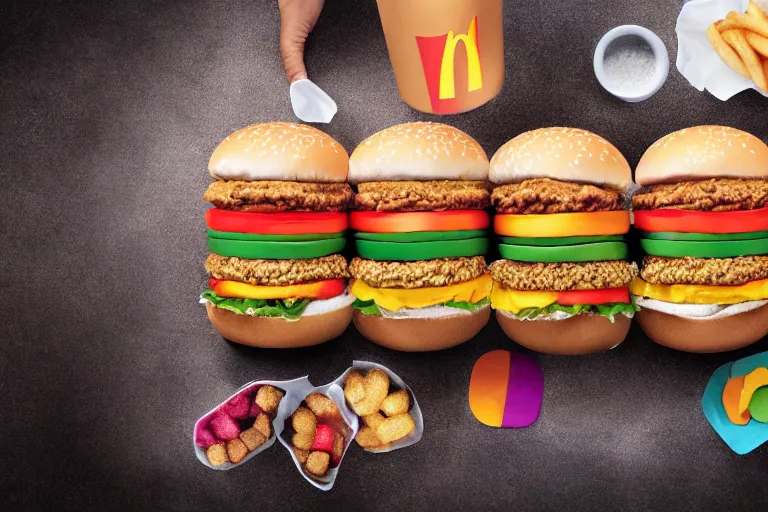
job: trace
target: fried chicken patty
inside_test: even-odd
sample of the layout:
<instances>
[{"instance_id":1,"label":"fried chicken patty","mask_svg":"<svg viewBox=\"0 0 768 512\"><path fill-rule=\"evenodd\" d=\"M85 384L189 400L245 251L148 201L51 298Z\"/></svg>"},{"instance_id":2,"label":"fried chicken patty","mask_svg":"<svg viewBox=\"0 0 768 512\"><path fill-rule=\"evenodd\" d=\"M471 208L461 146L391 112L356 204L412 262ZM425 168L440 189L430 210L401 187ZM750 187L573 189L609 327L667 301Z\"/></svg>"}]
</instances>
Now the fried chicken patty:
<instances>
[{"instance_id":1,"label":"fried chicken patty","mask_svg":"<svg viewBox=\"0 0 768 512\"><path fill-rule=\"evenodd\" d=\"M247 212L270 213L289 211L310 211L314 212L345 211L352 200L353 195L351 187L346 183L313 183L278 181L216 181L211 183L203 196L204 200L213 203L217 208Z\"/></svg>"},{"instance_id":2,"label":"fried chicken patty","mask_svg":"<svg viewBox=\"0 0 768 512\"><path fill-rule=\"evenodd\" d=\"M539 290L546 291L588 290L624 287L628 286L637 273L637 266L633 263L625 261L610 261L575 263L528 263L509 260L497 260L489 266L491 277L496 281L501 283L514 290L533 291Z\"/></svg>"},{"instance_id":3,"label":"fried chicken patty","mask_svg":"<svg viewBox=\"0 0 768 512\"><path fill-rule=\"evenodd\" d=\"M503 185L495 188L491 195L491 202L498 213L513 214L546 214L572 212L588 212L618 210L623 209L623 201L619 191L604 189L594 185L565 182L545 178L524 180L520 183Z\"/></svg>"},{"instance_id":4,"label":"fried chicken patty","mask_svg":"<svg viewBox=\"0 0 768 512\"><path fill-rule=\"evenodd\" d=\"M488 207L490 195L488 183L480 181L444 181L420 181L374 182L362 183L357 186L358 190L355 199L355 209L365 211L392 212L425 211L437 211L461 209L483 209Z\"/></svg>"},{"instance_id":5,"label":"fried chicken patty","mask_svg":"<svg viewBox=\"0 0 768 512\"><path fill-rule=\"evenodd\" d=\"M651 256L646 256L643 261L643 267L640 274L642 279L653 284L683 284L729 286L736 286L745 284L751 281L768 279L768 256L747 256L731 258L696 258L692 257L674 258Z\"/></svg>"},{"instance_id":6,"label":"fried chicken patty","mask_svg":"<svg viewBox=\"0 0 768 512\"><path fill-rule=\"evenodd\" d=\"M473 257L445 258L408 262L366 260L358 257L353 258L349 265L349 272L353 278L358 279L375 288L397 288L412 289L428 287L439 287L466 282L481 276L486 271L486 264L482 255Z\"/></svg>"},{"instance_id":7,"label":"fried chicken patty","mask_svg":"<svg viewBox=\"0 0 768 512\"><path fill-rule=\"evenodd\" d=\"M632 199L633 207L638 210L645 209L672 208L687 210L706 211L726 211L759 209L765 207L768 202L768 180L760 179L729 179L713 179L694 181L685 181L674 183L653 185L649 187L648 191L634 195Z\"/></svg>"},{"instance_id":8,"label":"fried chicken patty","mask_svg":"<svg viewBox=\"0 0 768 512\"><path fill-rule=\"evenodd\" d=\"M348 278L347 263L343 256L336 254L324 257L308 259L276 260L257 259L253 260L210 254L205 262L206 271L213 277L217 279L238 281L254 285L283 286L330 279Z\"/></svg>"}]
</instances>

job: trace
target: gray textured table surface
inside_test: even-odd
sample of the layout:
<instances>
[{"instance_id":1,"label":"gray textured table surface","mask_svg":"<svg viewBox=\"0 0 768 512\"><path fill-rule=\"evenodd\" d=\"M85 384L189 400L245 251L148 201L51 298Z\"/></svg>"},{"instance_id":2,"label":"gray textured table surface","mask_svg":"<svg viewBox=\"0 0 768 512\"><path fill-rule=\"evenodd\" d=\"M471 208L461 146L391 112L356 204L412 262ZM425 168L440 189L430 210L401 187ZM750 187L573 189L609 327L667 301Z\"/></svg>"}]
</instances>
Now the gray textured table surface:
<instances>
[{"instance_id":1,"label":"gray textured table surface","mask_svg":"<svg viewBox=\"0 0 768 512\"><path fill-rule=\"evenodd\" d=\"M486 429L471 417L466 397L470 371L477 357L494 348L511 346L494 322L466 345L437 354L399 354L370 345L351 328L340 339L315 349L287 352L250 350L223 341L211 328L196 297L204 285L204 192L208 156L219 140L247 123L293 119L277 49L279 22L275 2L254 0L125 2L6 2L0 9L0 172L4 210L2 216L3 306L0 315L0 401L2 405L0 501L36 509L315 510L561 509L566 510L766 510L768 447L741 458L730 452L704 420L699 399L710 374L723 362L768 348L766 340L739 353L707 356L680 354L654 345L635 327L624 344L609 353L577 358L540 357L546 385L542 415L534 427L518 431ZM518 132L547 125L572 125L594 130L616 143L634 166L647 145L669 131L695 124L722 122L766 137L766 101L751 91L724 103L691 88L673 68L667 85L650 101L634 106L617 101L599 88L591 71L591 53L600 36L615 25L638 22L662 35L674 61L677 1L584 0L505 2L507 80L501 96L474 112L444 119L475 136L490 154ZM385 455L367 455L355 446L345 459L335 489L324 495L304 482L279 444L242 468L214 473L195 460L189 436L195 419L247 381L257 378L285 379L307 373L318 385L334 378L356 358L389 365L412 386L424 411L427 435L416 446ZM350 150L366 136L393 123L430 118L412 110L398 99L374 0L328 1L307 51L310 76L336 99L341 110L327 130Z\"/></svg>"}]
</instances>

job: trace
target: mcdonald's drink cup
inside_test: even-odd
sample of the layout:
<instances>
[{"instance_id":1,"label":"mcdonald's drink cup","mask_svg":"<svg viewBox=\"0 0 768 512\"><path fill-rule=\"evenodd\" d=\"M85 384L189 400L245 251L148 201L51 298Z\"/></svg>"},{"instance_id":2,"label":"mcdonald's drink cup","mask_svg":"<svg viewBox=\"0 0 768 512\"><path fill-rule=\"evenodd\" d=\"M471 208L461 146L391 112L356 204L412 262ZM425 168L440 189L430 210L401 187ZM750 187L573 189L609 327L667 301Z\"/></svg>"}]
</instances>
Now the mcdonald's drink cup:
<instances>
[{"instance_id":1,"label":"mcdonald's drink cup","mask_svg":"<svg viewBox=\"0 0 768 512\"><path fill-rule=\"evenodd\" d=\"M420 111L437 114L454 114L477 108L497 95L502 87L504 79L503 25L502 0L377 0L380 15L389 53L400 95L407 104Z\"/></svg>"}]
</instances>

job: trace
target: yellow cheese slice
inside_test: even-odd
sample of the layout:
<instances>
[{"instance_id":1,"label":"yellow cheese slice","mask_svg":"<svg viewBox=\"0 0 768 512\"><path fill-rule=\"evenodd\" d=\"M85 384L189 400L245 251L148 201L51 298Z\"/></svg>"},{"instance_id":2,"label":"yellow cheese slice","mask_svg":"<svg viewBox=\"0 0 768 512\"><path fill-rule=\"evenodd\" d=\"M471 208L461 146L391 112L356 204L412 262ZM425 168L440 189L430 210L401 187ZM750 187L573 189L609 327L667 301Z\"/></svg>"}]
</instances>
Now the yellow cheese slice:
<instances>
[{"instance_id":1,"label":"yellow cheese slice","mask_svg":"<svg viewBox=\"0 0 768 512\"><path fill-rule=\"evenodd\" d=\"M760 366L744 377L744 386L741 392L739 403L739 414L744 413L749 407L752 396L757 389L764 386L768 386L768 369Z\"/></svg>"},{"instance_id":2,"label":"yellow cheese slice","mask_svg":"<svg viewBox=\"0 0 768 512\"><path fill-rule=\"evenodd\" d=\"M275 286L253 285L247 283L225 280L219 280L211 283L211 288L214 293L221 297L257 299L263 300L293 298L312 298L318 296L325 286L335 281L324 281L284 286Z\"/></svg>"},{"instance_id":3,"label":"yellow cheese slice","mask_svg":"<svg viewBox=\"0 0 768 512\"><path fill-rule=\"evenodd\" d=\"M679 284L673 285L653 284L646 282L638 277L633 280L630 286L631 293L635 295L668 302L682 304L732 304L755 300L760 300L768 298L768 279L754 281L738 286L718 286Z\"/></svg>"},{"instance_id":4,"label":"yellow cheese slice","mask_svg":"<svg viewBox=\"0 0 768 512\"><path fill-rule=\"evenodd\" d=\"M557 302L557 293L549 291L522 291L510 289L499 283L494 283L491 295L491 305L494 309L508 311L512 313L517 313L524 309L533 308L543 308Z\"/></svg>"},{"instance_id":5,"label":"yellow cheese slice","mask_svg":"<svg viewBox=\"0 0 768 512\"><path fill-rule=\"evenodd\" d=\"M350 281L350 292L360 300L372 300L379 306L392 311L402 308L419 308L437 305L450 301L475 303L489 296L493 282L487 274L470 281L442 287L431 287L412 289L390 288L375 288L358 279Z\"/></svg>"}]
</instances>

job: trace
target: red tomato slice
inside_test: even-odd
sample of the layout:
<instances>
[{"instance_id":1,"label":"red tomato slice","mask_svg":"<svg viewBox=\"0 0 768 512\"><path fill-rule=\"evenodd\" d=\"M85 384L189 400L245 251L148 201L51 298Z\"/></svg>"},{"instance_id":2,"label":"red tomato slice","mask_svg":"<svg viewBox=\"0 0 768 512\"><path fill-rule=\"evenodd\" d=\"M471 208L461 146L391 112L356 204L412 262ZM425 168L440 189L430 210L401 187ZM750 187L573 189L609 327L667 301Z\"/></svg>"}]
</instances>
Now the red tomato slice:
<instances>
[{"instance_id":1,"label":"red tomato slice","mask_svg":"<svg viewBox=\"0 0 768 512\"><path fill-rule=\"evenodd\" d=\"M306 234L335 233L345 231L348 227L348 215L344 212L292 212L270 213L254 213L210 208L205 213L206 223L208 228L219 231L256 234L282 234L287 235Z\"/></svg>"},{"instance_id":2,"label":"red tomato slice","mask_svg":"<svg viewBox=\"0 0 768 512\"><path fill-rule=\"evenodd\" d=\"M557 292L558 295L557 302L562 305L593 305L611 303L630 303L629 290L628 286L622 288L618 288L591 290L574 290Z\"/></svg>"},{"instance_id":3,"label":"red tomato slice","mask_svg":"<svg viewBox=\"0 0 768 512\"><path fill-rule=\"evenodd\" d=\"M395 233L433 231L447 231L487 229L490 224L489 214L483 210L449 210L436 212L350 212L350 227L357 231L373 233Z\"/></svg>"},{"instance_id":4,"label":"red tomato slice","mask_svg":"<svg viewBox=\"0 0 768 512\"><path fill-rule=\"evenodd\" d=\"M634 210L634 226L642 231L657 232L714 233L741 233L768 230L768 208L724 212L694 211L667 208L655 210Z\"/></svg>"}]
</instances>

